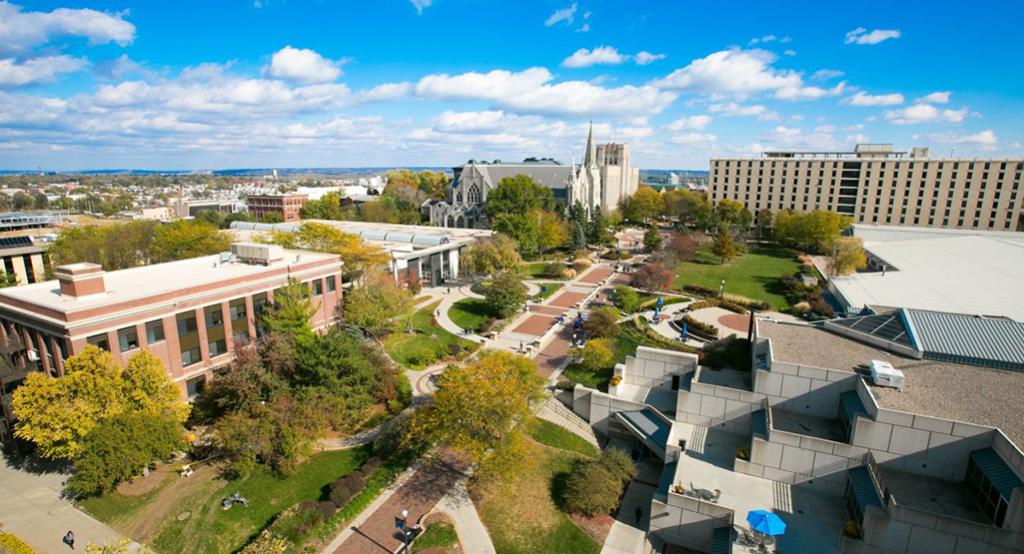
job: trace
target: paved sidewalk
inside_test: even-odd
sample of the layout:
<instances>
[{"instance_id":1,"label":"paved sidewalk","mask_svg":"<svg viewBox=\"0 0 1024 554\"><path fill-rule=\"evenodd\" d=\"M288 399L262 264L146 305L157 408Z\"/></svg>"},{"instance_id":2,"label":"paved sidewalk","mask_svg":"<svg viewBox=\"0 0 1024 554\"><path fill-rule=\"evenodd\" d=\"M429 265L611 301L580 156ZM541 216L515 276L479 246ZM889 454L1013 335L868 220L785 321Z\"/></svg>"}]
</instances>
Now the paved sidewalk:
<instances>
[{"instance_id":1,"label":"paved sidewalk","mask_svg":"<svg viewBox=\"0 0 1024 554\"><path fill-rule=\"evenodd\" d=\"M42 553L59 553L71 550L61 541L68 529L74 532L77 546L83 550L91 542L99 545L125 539L119 533L73 506L71 502L61 497L63 482L69 475L54 470L43 464L25 469L17 468L9 458L1 458L0 463L0 521L5 532L13 533ZM132 543L132 551L138 548L138 544Z\"/></svg>"},{"instance_id":2,"label":"paved sidewalk","mask_svg":"<svg viewBox=\"0 0 1024 554\"><path fill-rule=\"evenodd\" d=\"M436 509L448 515L454 522L461 546L464 552L472 554L495 554L495 550L486 528L480 518L466 488L466 480L462 479L453 486L437 505Z\"/></svg>"},{"instance_id":3,"label":"paved sidewalk","mask_svg":"<svg viewBox=\"0 0 1024 554\"><path fill-rule=\"evenodd\" d=\"M655 491L655 487L633 480L628 486L619 508L617 516L601 550L601 554L642 554L647 551L646 534L649 528L651 500ZM636 508L640 508L640 518L638 523L636 517Z\"/></svg>"},{"instance_id":4,"label":"paved sidewalk","mask_svg":"<svg viewBox=\"0 0 1024 554\"><path fill-rule=\"evenodd\" d=\"M462 476L460 469L441 459L426 463L420 468L388 498L382 503L361 523L352 526L348 535L335 550L335 554L379 554L395 552L402 544L401 532L394 527L394 518L400 515L403 510L409 510L408 520L410 526L415 524L439 502ZM337 537L331 544L338 542Z\"/></svg>"}]
</instances>

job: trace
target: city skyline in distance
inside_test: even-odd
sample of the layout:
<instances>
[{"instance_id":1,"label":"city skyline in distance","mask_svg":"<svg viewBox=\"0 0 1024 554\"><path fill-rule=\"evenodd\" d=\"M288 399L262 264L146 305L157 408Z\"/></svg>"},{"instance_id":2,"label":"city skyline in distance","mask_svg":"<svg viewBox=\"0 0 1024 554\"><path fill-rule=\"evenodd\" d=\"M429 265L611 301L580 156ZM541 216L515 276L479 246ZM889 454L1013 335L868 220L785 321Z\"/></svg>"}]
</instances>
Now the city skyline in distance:
<instances>
[{"instance_id":1,"label":"city skyline in distance","mask_svg":"<svg viewBox=\"0 0 1024 554\"><path fill-rule=\"evenodd\" d=\"M355 8L310 2L262 1L210 6L187 1L170 7L129 1L0 2L0 169L62 171L110 168L198 170L263 167L324 168L419 166L446 167L474 159L517 161L529 156L552 157L566 163L582 158L587 126L593 120L597 142L629 142L638 167L704 169L711 157L755 156L762 150L848 150L860 142L894 143L899 150L928 145L934 156L1020 157L1024 152L1021 75L1004 69L1014 65L1013 11L1021 8L979 4L971 10L943 10L932 4L909 5L900 11L799 6L784 11L751 3L726 12L711 6L675 6L654 2L470 2L466 0L386 0ZM990 18L996 8L1009 17Z\"/></svg>"}]
</instances>

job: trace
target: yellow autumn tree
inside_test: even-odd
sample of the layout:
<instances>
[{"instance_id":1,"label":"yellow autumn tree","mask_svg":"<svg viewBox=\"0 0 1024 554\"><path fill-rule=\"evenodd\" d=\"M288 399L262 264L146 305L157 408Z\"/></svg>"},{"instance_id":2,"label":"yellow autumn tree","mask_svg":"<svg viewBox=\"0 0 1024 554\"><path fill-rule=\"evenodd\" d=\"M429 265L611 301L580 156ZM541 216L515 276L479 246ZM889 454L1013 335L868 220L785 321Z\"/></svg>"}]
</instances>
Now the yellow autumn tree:
<instances>
[{"instance_id":1,"label":"yellow autumn tree","mask_svg":"<svg viewBox=\"0 0 1024 554\"><path fill-rule=\"evenodd\" d=\"M275 230L264 236L263 241L292 249L301 249L338 254L343 264L344 272L362 274L372 268L390 263L390 256L379 248L368 244L357 235L344 232L332 225L315 222L304 222L296 232Z\"/></svg>"},{"instance_id":2,"label":"yellow autumn tree","mask_svg":"<svg viewBox=\"0 0 1024 554\"><path fill-rule=\"evenodd\" d=\"M149 353L141 352L131 358L126 369L110 354L90 344L80 353L65 360L65 376L55 379L39 372L30 373L23 384L15 391L13 400L14 412L18 420L15 433L18 437L36 443L41 456L51 459L74 459L82 452L83 441L98 423L129 410L139 410L169 416L179 424L187 417L189 409L159 359Z\"/></svg>"},{"instance_id":3,"label":"yellow autumn tree","mask_svg":"<svg viewBox=\"0 0 1024 554\"><path fill-rule=\"evenodd\" d=\"M424 440L462 453L477 466L475 477L502 475L508 475L516 460L523 457L512 454L526 447L516 425L530 415L530 402L541 396L543 380L538 375L535 362L528 358L503 351L491 351L465 366L448 370L440 376L433 404L417 412L409 433L418 440Z\"/></svg>"}]
</instances>

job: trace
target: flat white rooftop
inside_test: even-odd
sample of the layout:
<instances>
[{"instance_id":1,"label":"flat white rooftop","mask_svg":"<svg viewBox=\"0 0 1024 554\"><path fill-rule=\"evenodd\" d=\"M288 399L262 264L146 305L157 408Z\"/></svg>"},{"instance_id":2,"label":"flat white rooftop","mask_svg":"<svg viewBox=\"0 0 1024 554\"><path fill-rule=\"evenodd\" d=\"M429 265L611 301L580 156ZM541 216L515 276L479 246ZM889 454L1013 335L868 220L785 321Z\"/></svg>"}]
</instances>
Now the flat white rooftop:
<instances>
[{"instance_id":1,"label":"flat white rooftop","mask_svg":"<svg viewBox=\"0 0 1024 554\"><path fill-rule=\"evenodd\" d=\"M1024 322L1024 235L1010 236L1002 234L988 236L953 234L909 240L865 241L864 246L870 254L897 269L884 272L871 272L833 278L831 282L842 300L856 309L864 306L899 307L976 315L1001 316Z\"/></svg>"},{"instance_id":2,"label":"flat white rooftop","mask_svg":"<svg viewBox=\"0 0 1024 554\"><path fill-rule=\"evenodd\" d=\"M336 260L340 271L340 263L336 255L290 250L283 250L284 257L265 266L236 262L220 262L220 254L103 273L105 292L79 297L60 294L58 280L53 280L0 290L0 304L5 304L7 299L17 300L64 313L105 306L114 305L163 294L170 293L242 278L256 278L269 272L315 261Z\"/></svg>"}]
</instances>

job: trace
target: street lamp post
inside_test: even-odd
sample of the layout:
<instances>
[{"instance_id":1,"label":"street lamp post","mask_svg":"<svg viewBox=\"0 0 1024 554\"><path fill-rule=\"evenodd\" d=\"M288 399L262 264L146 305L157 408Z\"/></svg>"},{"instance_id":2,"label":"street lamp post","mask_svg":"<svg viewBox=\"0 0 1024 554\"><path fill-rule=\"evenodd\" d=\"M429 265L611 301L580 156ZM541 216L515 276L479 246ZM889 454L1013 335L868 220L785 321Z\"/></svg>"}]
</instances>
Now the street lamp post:
<instances>
[{"instance_id":1,"label":"street lamp post","mask_svg":"<svg viewBox=\"0 0 1024 554\"><path fill-rule=\"evenodd\" d=\"M720 288L719 295L720 298L724 296L725 280L723 279L720 284Z\"/></svg>"},{"instance_id":2,"label":"street lamp post","mask_svg":"<svg viewBox=\"0 0 1024 554\"><path fill-rule=\"evenodd\" d=\"M409 514L408 510L402 510L401 517L396 517L395 526L402 532L404 548L403 553L408 554L409 550L409 532L407 524L407 519Z\"/></svg>"}]
</instances>

